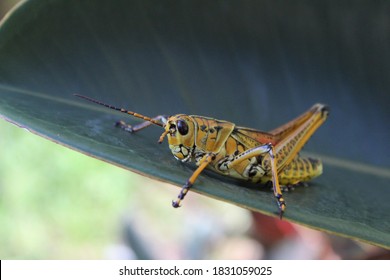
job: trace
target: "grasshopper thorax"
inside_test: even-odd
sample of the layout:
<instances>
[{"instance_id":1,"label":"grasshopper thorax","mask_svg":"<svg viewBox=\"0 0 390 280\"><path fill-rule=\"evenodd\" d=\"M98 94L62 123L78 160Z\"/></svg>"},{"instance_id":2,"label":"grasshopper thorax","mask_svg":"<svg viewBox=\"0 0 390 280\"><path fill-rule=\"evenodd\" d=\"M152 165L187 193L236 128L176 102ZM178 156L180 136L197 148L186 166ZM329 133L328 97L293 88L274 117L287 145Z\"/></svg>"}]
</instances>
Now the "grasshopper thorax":
<instances>
[{"instance_id":1,"label":"grasshopper thorax","mask_svg":"<svg viewBox=\"0 0 390 280\"><path fill-rule=\"evenodd\" d=\"M170 149L175 158L184 162L190 160L192 155L195 142L195 137L194 133L195 129L195 125L194 121L189 115L180 114L169 117L164 125L165 131L160 139L161 140L166 134L168 141Z\"/></svg>"}]
</instances>

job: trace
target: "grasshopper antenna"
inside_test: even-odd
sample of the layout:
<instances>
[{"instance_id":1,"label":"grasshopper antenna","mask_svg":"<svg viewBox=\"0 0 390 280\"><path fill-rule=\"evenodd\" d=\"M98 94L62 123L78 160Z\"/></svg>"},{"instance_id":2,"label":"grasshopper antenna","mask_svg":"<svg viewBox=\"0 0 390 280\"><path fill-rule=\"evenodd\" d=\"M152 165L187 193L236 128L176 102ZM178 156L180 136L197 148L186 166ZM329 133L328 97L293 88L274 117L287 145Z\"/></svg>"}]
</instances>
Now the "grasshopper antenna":
<instances>
[{"instance_id":1,"label":"grasshopper antenna","mask_svg":"<svg viewBox=\"0 0 390 280\"><path fill-rule=\"evenodd\" d=\"M85 96L77 94L72 94L75 96L86 100L106 107L120 112L123 113L128 114L133 116L150 122L161 127L163 127L165 126L158 121L152 118L142 115L138 113L127 110L122 108L116 107L112 105L107 104L92 98Z\"/></svg>"}]
</instances>

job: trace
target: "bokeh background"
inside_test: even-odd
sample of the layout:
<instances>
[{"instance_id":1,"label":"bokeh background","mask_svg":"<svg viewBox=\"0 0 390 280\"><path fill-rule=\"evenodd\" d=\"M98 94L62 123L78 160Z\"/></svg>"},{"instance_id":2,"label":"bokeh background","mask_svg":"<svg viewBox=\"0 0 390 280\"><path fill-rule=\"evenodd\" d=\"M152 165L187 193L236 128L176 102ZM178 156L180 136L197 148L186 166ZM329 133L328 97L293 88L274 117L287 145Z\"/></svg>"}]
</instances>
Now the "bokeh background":
<instances>
[{"instance_id":1,"label":"bokeh background","mask_svg":"<svg viewBox=\"0 0 390 280\"><path fill-rule=\"evenodd\" d=\"M0 120L0 157L0 259L352 259L389 258L388 251L369 245L316 231L258 214L221 202L205 198L194 193L186 198L186 205L178 211L169 206L179 189L138 175L86 156L61 146ZM14 0L0 0L0 18L19 1Z\"/></svg>"}]
</instances>

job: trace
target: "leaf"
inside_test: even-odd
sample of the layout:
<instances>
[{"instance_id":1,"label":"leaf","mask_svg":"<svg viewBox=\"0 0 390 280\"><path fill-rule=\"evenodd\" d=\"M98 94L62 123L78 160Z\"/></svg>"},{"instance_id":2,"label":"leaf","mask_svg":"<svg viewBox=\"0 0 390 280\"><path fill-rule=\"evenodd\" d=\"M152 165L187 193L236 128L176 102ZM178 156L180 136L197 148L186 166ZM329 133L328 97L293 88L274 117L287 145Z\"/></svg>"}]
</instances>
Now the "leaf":
<instances>
[{"instance_id":1,"label":"leaf","mask_svg":"<svg viewBox=\"0 0 390 280\"><path fill-rule=\"evenodd\" d=\"M324 174L313 182L309 188L300 188L284 195L288 206L284 219L311 227L390 248L390 214L389 197L390 159L387 148L390 141L389 121L390 59L388 52L390 41L389 5L361 1L352 5L314 1L301 1L297 3L250 1L125 1L30 0L19 7L0 26L0 113L3 118L68 147L144 175L181 186L191 174L195 166L180 163L173 158L166 144L156 145L162 130L156 126L130 136L112 125L121 117L132 124L140 121L75 98L72 94L79 93L150 116L179 113L203 115L231 121L239 125L269 130L288 121L317 102L327 103L331 108L330 118L315 134L306 149L324 160ZM272 193L267 189L204 172L192 189L205 195L270 215L276 215L277 210Z\"/></svg>"}]
</instances>

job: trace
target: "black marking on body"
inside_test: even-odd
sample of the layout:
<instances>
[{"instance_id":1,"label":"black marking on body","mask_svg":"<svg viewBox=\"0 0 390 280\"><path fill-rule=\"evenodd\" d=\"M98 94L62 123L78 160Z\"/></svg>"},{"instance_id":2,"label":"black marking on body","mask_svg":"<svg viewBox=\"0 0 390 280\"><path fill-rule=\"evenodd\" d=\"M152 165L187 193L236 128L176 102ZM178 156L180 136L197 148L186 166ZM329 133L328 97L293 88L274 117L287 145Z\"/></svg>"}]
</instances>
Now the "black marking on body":
<instances>
[{"instance_id":1,"label":"black marking on body","mask_svg":"<svg viewBox=\"0 0 390 280\"><path fill-rule=\"evenodd\" d=\"M260 155L256 157L256 161L257 161L259 165L262 165L262 163L264 156Z\"/></svg>"},{"instance_id":2,"label":"black marking on body","mask_svg":"<svg viewBox=\"0 0 390 280\"><path fill-rule=\"evenodd\" d=\"M219 132L219 131L223 129L223 127L221 126L215 126L214 128L217 132L218 134Z\"/></svg>"}]
</instances>

